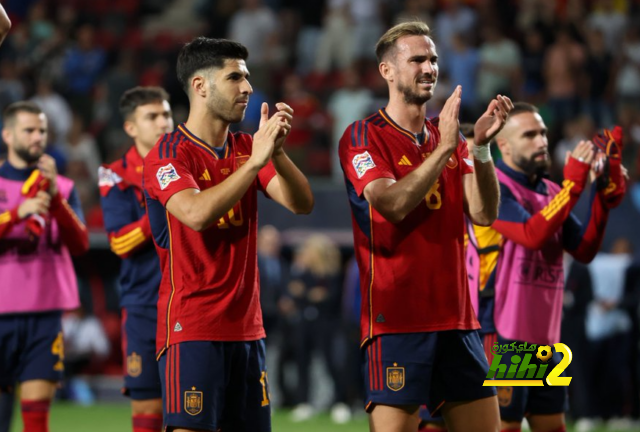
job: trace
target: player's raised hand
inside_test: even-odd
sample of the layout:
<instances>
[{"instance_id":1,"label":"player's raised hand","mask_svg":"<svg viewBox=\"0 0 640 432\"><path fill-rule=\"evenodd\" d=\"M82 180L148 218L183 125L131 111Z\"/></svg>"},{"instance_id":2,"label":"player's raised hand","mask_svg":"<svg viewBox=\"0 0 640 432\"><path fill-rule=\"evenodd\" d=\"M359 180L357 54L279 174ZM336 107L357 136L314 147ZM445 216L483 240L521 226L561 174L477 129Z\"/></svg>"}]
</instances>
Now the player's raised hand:
<instances>
[{"instance_id":1,"label":"player's raised hand","mask_svg":"<svg viewBox=\"0 0 640 432\"><path fill-rule=\"evenodd\" d=\"M34 197L26 199L22 202L18 208L18 216L21 220L32 214L38 214L43 215L49 212L48 211L50 206L51 198L49 194L43 191L39 191Z\"/></svg>"},{"instance_id":2,"label":"player's raised hand","mask_svg":"<svg viewBox=\"0 0 640 432\"><path fill-rule=\"evenodd\" d=\"M445 103L439 115L439 123L438 128L440 132L441 141L440 145L444 145L448 150L452 151L456 149L459 141L459 111L461 100L461 87L459 84Z\"/></svg>"},{"instance_id":3,"label":"player's raised hand","mask_svg":"<svg viewBox=\"0 0 640 432\"><path fill-rule=\"evenodd\" d=\"M514 106L511 100L505 96L499 95L489 103L487 109L475 123L474 128L475 145L487 145L500 131L504 126L510 112Z\"/></svg>"},{"instance_id":4,"label":"player's raised hand","mask_svg":"<svg viewBox=\"0 0 640 432\"><path fill-rule=\"evenodd\" d=\"M283 151L283 146L287 136L291 130L291 125L292 123L294 110L290 106L282 102L275 104L278 111L275 115L280 117L281 119L285 120L285 124L277 138L275 142L274 155L278 154L278 153Z\"/></svg>"},{"instance_id":5,"label":"player's raised hand","mask_svg":"<svg viewBox=\"0 0 640 432\"><path fill-rule=\"evenodd\" d=\"M261 109L261 117L259 129L253 136L253 145L251 159L258 167L262 167L266 165L272 156L275 146L275 142L284 127L286 122L281 116L275 115L268 119L268 104L263 102Z\"/></svg>"},{"instance_id":6,"label":"player's raised hand","mask_svg":"<svg viewBox=\"0 0 640 432\"><path fill-rule=\"evenodd\" d=\"M595 150L594 146L592 142L587 140L587 141L581 140L577 145L572 152L568 152L565 161L566 165L569 161L570 156L575 159L579 162L584 163L590 165L593 163L595 156Z\"/></svg>"},{"instance_id":7,"label":"player's raised hand","mask_svg":"<svg viewBox=\"0 0 640 432\"><path fill-rule=\"evenodd\" d=\"M54 158L47 154L43 154L38 161L37 166L43 176L48 179L50 183L49 192L51 196L55 196L58 192L57 183L57 169L56 164Z\"/></svg>"}]
</instances>

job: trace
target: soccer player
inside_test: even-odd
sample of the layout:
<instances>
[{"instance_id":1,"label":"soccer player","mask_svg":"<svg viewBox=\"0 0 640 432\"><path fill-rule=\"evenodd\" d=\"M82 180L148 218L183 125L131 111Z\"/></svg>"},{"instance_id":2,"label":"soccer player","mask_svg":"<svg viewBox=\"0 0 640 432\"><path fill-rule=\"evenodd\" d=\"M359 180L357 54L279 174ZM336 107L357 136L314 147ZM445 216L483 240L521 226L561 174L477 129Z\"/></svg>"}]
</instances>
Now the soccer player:
<instances>
[{"instance_id":1,"label":"soccer player","mask_svg":"<svg viewBox=\"0 0 640 432\"><path fill-rule=\"evenodd\" d=\"M496 431L500 427L495 388L482 386L488 367L477 330L479 326L470 303L463 256L464 214L480 225L490 225L497 215L499 195L496 177L488 146L490 140L502 127L512 106L508 98L500 96L493 100L475 125L474 162L469 160L465 141L459 132L458 116L462 91L458 85L446 102L438 118L425 119L426 103L433 95L438 76L438 55L427 24L410 21L391 28L379 39L376 49L380 73L389 86L389 104L371 116L348 127L340 142L339 153L351 206L356 256L360 270L362 298L361 333L365 359L366 408L370 415L370 430L376 431L416 432L419 423L418 408L425 403L432 414L441 412L450 431Z\"/></svg>"},{"instance_id":2,"label":"soccer player","mask_svg":"<svg viewBox=\"0 0 640 432\"><path fill-rule=\"evenodd\" d=\"M162 393L155 352L158 290L160 283L159 260L153 244L142 186L143 159L153 147L160 137L174 129L168 93L160 87L135 87L125 92L120 99L120 111L124 121L124 130L135 142L122 158L99 170L99 181L105 225L112 251L122 258L120 275L122 318L122 327L125 383L123 392L131 397L133 432L161 431L162 425Z\"/></svg>"},{"instance_id":3,"label":"soccer player","mask_svg":"<svg viewBox=\"0 0 640 432\"><path fill-rule=\"evenodd\" d=\"M594 139L602 145L598 151L591 141L581 141L567 158L562 188L546 179L545 174L550 165L546 126L536 107L525 103L517 103L496 140L503 156L497 167L501 193L499 216L490 228L471 229L467 258L471 292L481 325L488 357L492 357L490 348L494 343L505 344L516 341L549 346L559 342L564 286L563 249L585 264L593 259L600 246L610 210L619 204L626 190L623 167L620 162L621 132L618 128ZM533 432L565 432L564 412L567 402L567 387L516 387L498 387L503 430L518 431L525 415ZM595 181L593 186L590 216L587 224L583 226L571 211L585 188L590 172ZM557 352L549 362L549 371L563 358ZM510 364L510 353L506 353L500 362Z\"/></svg>"},{"instance_id":4,"label":"soccer player","mask_svg":"<svg viewBox=\"0 0 640 432\"><path fill-rule=\"evenodd\" d=\"M308 181L286 155L283 145L291 124L293 110L284 103L276 104L277 112L269 118L269 106L262 104L260 128L253 136L243 133L230 133L228 125L242 121L252 91L246 61L248 53L244 45L228 40L199 37L184 46L178 56L177 75L190 100L189 118L173 132L162 137L144 160L144 183L149 219L162 270L158 307L157 351L163 388L164 422L169 431L210 431L257 432L270 430L270 404L264 345L264 332L260 307L257 262L257 195L258 189L294 213L309 213L313 206L313 198Z\"/></svg>"},{"instance_id":5,"label":"soccer player","mask_svg":"<svg viewBox=\"0 0 640 432\"><path fill-rule=\"evenodd\" d=\"M4 111L2 137L8 148L7 160L0 168L0 281L0 387L0 392L13 393L19 384L23 423L27 432L43 432L48 430L48 413L57 383L62 379L63 361L62 311L76 309L79 305L76 277L70 256L84 253L88 248L88 233L83 223L80 203L72 181L58 174L54 159L44 153L47 140L47 119L39 107L31 102L18 102L8 106Z\"/></svg>"}]
</instances>

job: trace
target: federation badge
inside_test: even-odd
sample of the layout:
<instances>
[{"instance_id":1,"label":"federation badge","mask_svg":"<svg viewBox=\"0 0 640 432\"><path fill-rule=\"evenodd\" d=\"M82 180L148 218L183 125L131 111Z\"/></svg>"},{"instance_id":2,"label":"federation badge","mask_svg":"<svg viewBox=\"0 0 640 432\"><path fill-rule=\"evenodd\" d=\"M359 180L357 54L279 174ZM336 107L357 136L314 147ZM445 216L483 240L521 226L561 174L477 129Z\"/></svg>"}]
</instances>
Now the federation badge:
<instances>
[{"instance_id":1,"label":"federation badge","mask_svg":"<svg viewBox=\"0 0 640 432\"><path fill-rule=\"evenodd\" d=\"M457 159L456 159L455 155L451 155L449 159L446 164L447 167L451 169L453 169L457 167L458 165Z\"/></svg>"},{"instance_id":2,"label":"federation badge","mask_svg":"<svg viewBox=\"0 0 640 432\"><path fill-rule=\"evenodd\" d=\"M390 390L395 391L399 391L404 387L405 383L405 367L398 367L396 362L393 367L386 367L387 375L387 386Z\"/></svg>"},{"instance_id":3,"label":"federation badge","mask_svg":"<svg viewBox=\"0 0 640 432\"><path fill-rule=\"evenodd\" d=\"M194 416L198 414L202 411L203 405L203 393L200 391L196 391L194 386L191 391L185 391L184 396L184 407L186 412L191 415Z\"/></svg>"},{"instance_id":4,"label":"federation badge","mask_svg":"<svg viewBox=\"0 0 640 432\"><path fill-rule=\"evenodd\" d=\"M159 168L156 174L159 184L163 191L171 182L181 179L173 165L170 163L167 165Z\"/></svg>"},{"instance_id":5,"label":"federation badge","mask_svg":"<svg viewBox=\"0 0 640 432\"><path fill-rule=\"evenodd\" d=\"M353 158L352 163L357 174L358 178L362 178L367 171L372 168L376 167L370 154L366 150L365 152L357 155Z\"/></svg>"},{"instance_id":6,"label":"federation badge","mask_svg":"<svg viewBox=\"0 0 640 432\"><path fill-rule=\"evenodd\" d=\"M137 377L141 374L142 368L142 360L141 356L132 351L132 355L127 356L127 374L132 377Z\"/></svg>"}]
</instances>

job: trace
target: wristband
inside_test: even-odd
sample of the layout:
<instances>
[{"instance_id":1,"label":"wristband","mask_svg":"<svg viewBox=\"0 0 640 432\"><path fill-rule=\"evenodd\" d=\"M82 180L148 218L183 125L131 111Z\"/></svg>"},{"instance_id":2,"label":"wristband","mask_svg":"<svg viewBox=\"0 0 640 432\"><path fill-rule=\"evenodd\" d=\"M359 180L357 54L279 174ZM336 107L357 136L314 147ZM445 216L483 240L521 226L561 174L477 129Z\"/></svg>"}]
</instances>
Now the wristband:
<instances>
[{"instance_id":1,"label":"wristband","mask_svg":"<svg viewBox=\"0 0 640 432\"><path fill-rule=\"evenodd\" d=\"M487 145L475 146L472 147L472 152L475 160L480 161L478 162L484 163L488 162L492 160L490 149L488 143Z\"/></svg>"}]
</instances>

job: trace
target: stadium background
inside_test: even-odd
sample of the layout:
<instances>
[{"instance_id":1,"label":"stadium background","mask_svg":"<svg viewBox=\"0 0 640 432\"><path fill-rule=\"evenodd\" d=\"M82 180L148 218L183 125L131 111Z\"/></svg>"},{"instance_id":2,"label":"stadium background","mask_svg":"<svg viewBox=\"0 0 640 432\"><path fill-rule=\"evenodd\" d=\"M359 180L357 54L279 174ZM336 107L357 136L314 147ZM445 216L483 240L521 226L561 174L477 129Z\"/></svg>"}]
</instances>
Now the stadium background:
<instances>
[{"instance_id":1,"label":"stadium background","mask_svg":"<svg viewBox=\"0 0 640 432\"><path fill-rule=\"evenodd\" d=\"M435 115L455 84L463 84L462 122L473 122L489 98L498 93L537 104L550 130L550 150L555 162L551 177L558 181L565 151L600 128L620 124L625 128L624 162L631 174L630 192L622 206L611 215L603 250L608 250L620 237L628 240L637 262L640 231L632 228L640 215L639 159L640 129L640 4L638 0L235 0L8 0L3 3L14 24L0 52L0 109L17 100L35 99L50 116L50 149L63 173L76 181L91 234L91 252L75 260L84 308L103 328L111 347L108 355L83 369L98 405L78 408L71 402L57 404L52 411L52 430L80 430L81 418L96 415L89 430L97 430L103 422L106 430L126 430L129 420L125 401L113 396L121 368L116 278L119 260L109 251L102 224L97 187L97 165L117 159L131 143L123 133L117 107L121 92L136 85L160 85L169 90L176 123L186 121L188 102L175 77L175 61L180 45L198 35L233 38L250 48L249 69L254 90L245 120L238 128L251 133L256 130L260 101L285 101L295 108L294 130L287 143L289 154L311 178L316 200L315 212L306 217L294 217L267 200L260 200L260 222L282 230L283 256L290 261L296 246L312 232L325 233L339 245L342 263L347 263L352 253L349 210L335 151L337 140L347 124L385 105L386 83L379 77L373 51L376 40L392 24L417 17L432 26L440 58L440 77L435 98L428 104L429 115ZM638 418L637 357L629 357L629 389L620 415ZM329 408L331 398L322 364L314 368L317 385L312 402L320 410ZM630 355L637 355L637 302L631 309L635 328L628 342ZM277 410L273 430L287 430L288 411ZM304 424L305 430L330 427L326 414ZM345 297L336 303L334 319L349 319ZM356 420L343 430L367 430L363 419ZM586 198L575 211L586 215ZM122 421L121 429L111 429L117 419ZM123 405L103 405L117 400ZM277 356L277 342L270 349ZM273 402L278 406L278 388Z\"/></svg>"}]
</instances>

